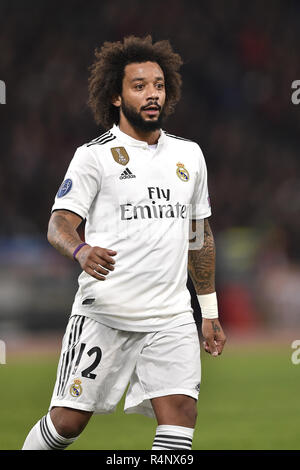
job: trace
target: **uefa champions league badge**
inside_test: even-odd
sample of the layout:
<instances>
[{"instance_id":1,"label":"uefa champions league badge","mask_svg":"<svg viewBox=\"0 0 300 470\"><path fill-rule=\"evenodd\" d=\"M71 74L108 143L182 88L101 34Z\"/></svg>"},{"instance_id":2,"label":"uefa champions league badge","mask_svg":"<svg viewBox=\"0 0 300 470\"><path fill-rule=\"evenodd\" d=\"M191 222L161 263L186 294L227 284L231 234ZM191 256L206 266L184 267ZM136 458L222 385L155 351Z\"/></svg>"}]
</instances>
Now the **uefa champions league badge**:
<instances>
[{"instance_id":1,"label":"uefa champions league badge","mask_svg":"<svg viewBox=\"0 0 300 470\"><path fill-rule=\"evenodd\" d=\"M176 173L180 180L187 182L189 179L189 174L188 170L185 169L184 164L180 163L176 163L177 167Z\"/></svg>"},{"instance_id":2,"label":"uefa champions league badge","mask_svg":"<svg viewBox=\"0 0 300 470\"><path fill-rule=\"evenodd\" d=\"M71 396L75 397L75 398L80 396L82 393L82 388L81 383L82 383L80 379L74 379L74 383L71 385L69 390L71 395Z\"/></svg>"},{"instance_id":3,"label":"uefa champions league badge","mask_svg":"<svg viewBox=\"0 0 300 470\"><path fill-rule=\"evenodd\" d=\"M57 197L60 198L61 198L64 196L71 190L72 186L72 180L70 179L66 179L61 185L57 193Z\"/></svg>"}]
</instances>

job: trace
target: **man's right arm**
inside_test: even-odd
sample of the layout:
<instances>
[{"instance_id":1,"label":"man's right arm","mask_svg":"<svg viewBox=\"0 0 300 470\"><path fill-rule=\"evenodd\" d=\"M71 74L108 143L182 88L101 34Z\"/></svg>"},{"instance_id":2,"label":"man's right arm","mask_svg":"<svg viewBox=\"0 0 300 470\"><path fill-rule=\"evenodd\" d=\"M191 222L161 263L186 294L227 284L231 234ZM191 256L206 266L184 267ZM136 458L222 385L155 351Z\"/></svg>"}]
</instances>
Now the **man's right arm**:
<instances>
[{"instance_id":1,"label":"man's right arm","mask_svg":"<svg viewBox=\"0 0 300 470\"><path fill-rule=\"evenodd\" d=\"M47 238L48 238L49 243L63 255L69 257L71 260L73 257L73 252L82 241L77 233L77 229L80 224L82 220L79 216L69 211L63 210L59 210L53 212L49 221Z\"/></svg>"},{"instance_id":2,"label":"man's right arm","mask_svg":"<svg viewBox=\"0 0 300 470\"><path fill-rule=\"evenodd\" d=\"M82 220L78 215L66 210L57 210L53 212L49 221L47 238L50 244L63 255L73 260L73 254L76 249L82 242L77 231L77 229ZM112 257L116 255L116 251L95 246L95 248L87 244L78 251L75 257L81 266L82 269L97 280L105 280L108 273L114 270L115 261Z\"/></svg>"}]
</instances>

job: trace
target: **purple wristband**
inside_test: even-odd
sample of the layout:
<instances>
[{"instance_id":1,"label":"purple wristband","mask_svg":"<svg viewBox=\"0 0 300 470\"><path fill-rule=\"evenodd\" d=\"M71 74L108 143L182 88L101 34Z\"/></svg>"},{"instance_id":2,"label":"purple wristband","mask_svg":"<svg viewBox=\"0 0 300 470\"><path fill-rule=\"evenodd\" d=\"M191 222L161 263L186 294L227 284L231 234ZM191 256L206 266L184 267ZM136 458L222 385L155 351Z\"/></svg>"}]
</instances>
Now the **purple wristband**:
<instances>
[{"instance_id":1,"label":"purple wristband","mask_svg":"<svg viewBox=\"0 0 300 470\"><path fill-rule=\"evenodd\" d=\"M84 242L80 244L79 244L75 250L74 249L73 256L74 260L78 261L76 259L76 255L81 248L86 245L88 244Z\"/></svg>"}]
</instances>

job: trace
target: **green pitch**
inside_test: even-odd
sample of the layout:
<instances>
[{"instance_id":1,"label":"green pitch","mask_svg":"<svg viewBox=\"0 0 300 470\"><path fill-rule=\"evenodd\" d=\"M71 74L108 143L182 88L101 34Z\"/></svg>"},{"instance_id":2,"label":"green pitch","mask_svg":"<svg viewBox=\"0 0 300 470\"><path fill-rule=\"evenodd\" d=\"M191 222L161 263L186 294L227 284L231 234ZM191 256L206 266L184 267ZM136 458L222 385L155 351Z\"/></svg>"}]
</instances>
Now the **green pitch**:
<instances>
[{"instance_id":1,"label":"green pitch","mask_svg":"<svg viewBox=\"0 0 300 470\"><path fill-rule=\"evenodd\" d=\"M199 412L193 445L193 450L204 449L266 449L300 449L299 430L300 402L299 398L300 382L300 365L292 365L290 344L272 349L260 349L256 347L227 349L223 356L215 359L202 352L202 362L203 376L198 408ZM55 378L57 356L34 358L7 358L7 365L0 365L1 398L0 403L0 450L20 449L29 430L36 421L45 414L49 403ZM69 449L91 450L110 449L118 450L151 449L156 426L155 421L139 415L125 415L121 402L115 414L93 417L85 431Z\"/></svg>"}]
</instances>

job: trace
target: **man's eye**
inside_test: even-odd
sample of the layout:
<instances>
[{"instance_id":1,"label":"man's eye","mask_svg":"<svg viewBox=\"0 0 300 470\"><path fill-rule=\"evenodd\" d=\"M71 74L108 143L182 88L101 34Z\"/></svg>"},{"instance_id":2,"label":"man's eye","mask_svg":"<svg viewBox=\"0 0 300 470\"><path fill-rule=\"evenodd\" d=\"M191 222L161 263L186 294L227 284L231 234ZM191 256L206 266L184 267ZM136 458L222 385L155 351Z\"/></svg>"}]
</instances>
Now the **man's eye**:
<instances>
[{"instance_id":1,"label":"man's eye","mask_svg":"<svg viewBox=\"0 0 300 470\"><path fill-rule=\"evenodd\" d=\"M141 90L143 87L143 85L141 84L137 84L135 87L136 89Z\"/></svg>"},{"instance_id":2,"label":"man's eye","mask_svg":"<svg viewBox=\"0 0 300 470\"><path fill-rule=\"evenodd\" d=\"M158 89L163 89L164 88L164 84L162 83L158 83L157 86Z\"/></svg>"}]
</instances>

